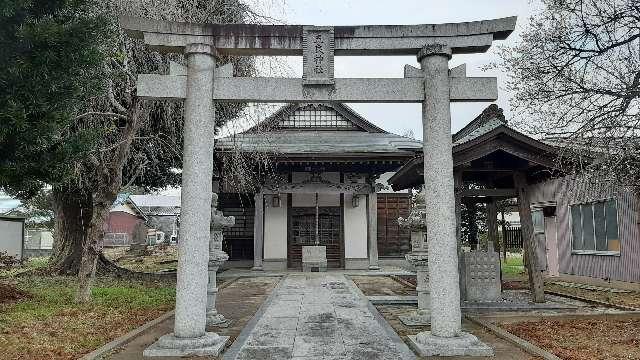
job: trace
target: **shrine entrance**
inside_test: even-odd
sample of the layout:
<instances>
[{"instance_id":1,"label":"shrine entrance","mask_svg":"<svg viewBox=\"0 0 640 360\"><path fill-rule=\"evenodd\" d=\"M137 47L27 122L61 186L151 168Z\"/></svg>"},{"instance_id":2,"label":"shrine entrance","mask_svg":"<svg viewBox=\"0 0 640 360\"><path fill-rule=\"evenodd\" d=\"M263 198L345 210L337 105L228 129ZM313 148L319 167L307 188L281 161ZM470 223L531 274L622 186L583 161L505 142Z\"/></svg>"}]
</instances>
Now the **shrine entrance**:
<instances>
[{"instance_id":1,"label":"shrine entrance","mask_svg":"<svg viewBox=\"0 0 640 360\"><path fill-rule=\"evenodd\" d=\"M465 65L449 69L449 61L453 55L486 52L495 40L505 40L515 28L516 17L473 22L414 25L314 26L292 25L213 24L182 23L123 17L119 23L129 35L142 39L146 45L165 52L184 52L187 68L171 67L169 75L138 74L137 96L155 99L184 99L184 144L183 151L181 240L179 244L174 332L163 336L144 352L149 356L219 355L228 339L206 331L207 284L209 276L207 271L211 210L215 121L214 102L233 102L300 103L413 102L422 104L424 171L425 191L431 195L425 199L431 322L430 330L409 338L415 350L422 356L490 355L494 352L474 336L462 331L456 227L450 101L493 101L497 99L497 79L493 77L467 77ZM405 65L404 78L334 78L334 55L374 56L379 55L415 55L421 68ZM215 67L220 54L235 56L303 56L303 78L234 77L231 65ZM339 188L316 182L309 185L323 187L324 192L375 195L375 184L340 184ZM256 213L262 213L265 190L277 195L297 190L289 184L272 184L271 188L257 189ZM368 232L368 259L377 259L375 227L370 225ZM254 238L254 250L263 251L261 235ZM262 229L264 217L255 217L254 227ZM375 196L371 196L366 207L375 209ZM367 185L368 189L350 189L351 185ZM370 217L373 226L376 217Z\"/></svg>"},{"instance_id":2,"label":"shrine entrance","mask_svg":"<svg viewBox=\"0 0 640 360\"><path fill-rule=\"evenodd\" d=\"M317 245L326 246L327 268L343 268L343 248L344 248L342 227L343 221L341 214L341 207L320 207L316 208L308 207L299 207L295 208L291 208L289 218L290 227L288 237L288 268L302 269L302 246L316 246L316 233L318 241Z\"/></svg>"}]
</instances>

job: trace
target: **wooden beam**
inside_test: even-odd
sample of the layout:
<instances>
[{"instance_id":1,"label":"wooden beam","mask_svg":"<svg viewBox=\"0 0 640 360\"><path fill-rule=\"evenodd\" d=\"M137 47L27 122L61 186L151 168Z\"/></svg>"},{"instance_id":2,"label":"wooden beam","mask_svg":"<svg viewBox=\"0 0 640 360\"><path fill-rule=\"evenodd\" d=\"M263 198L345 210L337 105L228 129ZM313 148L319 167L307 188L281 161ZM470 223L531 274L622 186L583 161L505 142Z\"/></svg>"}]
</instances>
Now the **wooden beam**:
<instances>
[{"instance_id":1,"label":"wooden beam","mask_svg":"<svg viewBox=\"0 0 640 360\"><path fill-rule=\"evenodd\" d=\"M370 184L362 183L335 183L313 182L308 182L306 183L293 183L271 184L264 185L261 191L265 194L292 193L302 193L311 194L315 193L330 194L339 194L343 193L356 194L369 194L374 190Z\"/></svg>"},{"instance_id":2,"label":"wooden beam","mask_svg":"<svg viewBox=\"0 0 640 360\"><path fill-rule=\"evenodd\" d=\"M461 197L488 197L497 198L495 197L509 198L516 197L517 193L516 189L510 188L503 189L465 189L461 191Z\"/></svg>"},{"instance_id":3,"label":"wooden beam","mask_svg":"<svg viewBox=\"0 0 640 360\"><path fill-rule=\"evenodd\" d=\"M265 103L318 102L325 103L332 102L361 103L366 102L389 103L418 103L424 101L424 80L419 78L336 78L334 87L313 87L303 86L302 79L296 78L224 77L216 77L213 97L216 102L256 102ZM186 76L181 76L150 74L138 74L137 93L139 97L158 99L186 99ZM493 101L497 99L497 81L495 77L472 77L468 78L450 78L450 96L452 102Z\"/></svg>"},{"instance_id":4,"label":"wooden beam","mask_svg":"<svg viewBox=\"0 0 640 360\"><path fill-rule=\"evenodd\" d=\"M524 172L519 171L514 174L514 182L518 192L519 211L524 250L526 259L526 264L529 280L530 290L533 302L540 303L545 302L544 291L544 285L542 272L537 270L537 266L538 262L537 258L536 243L534 237L532 215L530 205L530 200L528 192L526 176Z\"/></svg>"},{"instance_id":5,"label":"wooden beam","mask_svg":"<svg viewBox=\"0 0 640 360\"><path fill-rule=\"evenodd\" d=\"M189 43L200 43L212 45L221 53L232 55L253 56L251 55L288 56L302 54L304 25L211 24L202 24L171 22L132 17L120 17L120 26L131 36L143 39L146 44L160 51L179 52ZM337 26L333 27L335 40L335 55L415 55L424 45L438 43L449 45L454 54L486 52L494 40L503 40L515 29L516 17L507 18L459 23L410 25L381 25Z\"/></svg>"}]
</instances>

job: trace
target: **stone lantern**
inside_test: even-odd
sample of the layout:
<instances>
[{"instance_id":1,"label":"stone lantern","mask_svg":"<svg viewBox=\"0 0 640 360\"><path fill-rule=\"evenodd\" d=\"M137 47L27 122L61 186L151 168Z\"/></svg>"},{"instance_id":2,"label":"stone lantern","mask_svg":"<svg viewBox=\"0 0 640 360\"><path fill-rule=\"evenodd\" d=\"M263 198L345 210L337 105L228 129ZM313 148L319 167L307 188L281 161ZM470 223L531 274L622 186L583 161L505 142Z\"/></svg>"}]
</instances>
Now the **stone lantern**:
<instances>
[{"instance_id":1,"label":"stone lantern","mask_svg":"<svg viewBox=\"0 0 640 360\"><path fill-rule=\"evenodd\" d=\"M217 285L216 273L219 268L229 257L222 249L223 233L221 229L235 225L235 218L232 216L225 216L222 212L217 209L218 203L218 195L214 192L212 195L210 235L208 270L207 301L206 312L206 322L207 326L219 326L223 327L228 326L229 322L222 314L218 313L216 306L216 299L218 290Z\"/></svg>"},{"instance_id":2,"label":"stone lantern","mask_svg":"<svg viewBox=\"0 0 640 360\"><path fill-rule=\"evenodd\" d=\"M430 296L429 283L428 260L428 251L426 233L424 199L424 195L422 192L417 194L414 200L411 212L407 218L398 218L399 225L410 229L411 233L411 237L412 251L405 255L406 260L416 268L416 289L418 301L418 305L417 309L409 313L399 316L400 320L406 325L412 326L423 325L430 325Z\"/></svg>"}]
</instances>

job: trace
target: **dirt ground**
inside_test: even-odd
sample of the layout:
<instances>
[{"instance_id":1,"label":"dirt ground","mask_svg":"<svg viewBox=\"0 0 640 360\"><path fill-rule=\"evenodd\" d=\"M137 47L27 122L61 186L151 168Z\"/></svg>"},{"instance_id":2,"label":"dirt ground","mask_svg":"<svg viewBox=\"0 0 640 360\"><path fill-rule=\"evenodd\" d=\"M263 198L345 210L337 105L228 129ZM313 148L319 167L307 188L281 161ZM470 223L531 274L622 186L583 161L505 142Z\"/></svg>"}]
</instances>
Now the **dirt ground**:
<instances>
[{"instance_id":1,"label":"dirt ground","mask_svg":"<svg viewBox=\"0 0 640 360\"><path fill-rule=\"evenodd\" d=\"M482 341L494 348L495 356L490 359L498 360L531 360L536 359L513 345L497 337L480 327L470 322L463 321L463 330L474 334ZM430 326L406 326L399 320L398 316L416 309L414 306L402 305L379 305L375 307L404 341L408 344L408 340L407 335L414 335L422 331L430 330ZM485 357L448 357L442 359L447 359L451 360L458 359L466 359L470 360L477 359L489 359ZM428 359L435 359L435 357L431 357Z\"/></svg>"},{"instance_id":2,"label":"dirt ground","mask_svg":"<svg viewBox=\"0 0 640 360\"><path fill-rule=\"evenodd\" d=\"M349 276L363 293L366 296L416 296L415 288L409 287L387 276Z\"/></svg>"},{"instance_id":3,"label":"dirt ground","mask_svg":"<svg viewBox=\"0 0 640 360\"><path fill-rule=\"evenodd\" d=\"M513 334L537 345L565 360L605 360L640 359L640 319L616 320L586 320L580 320L544 321L504 324L500 325Z\"/></svg>"},{"instance_id":4,"label":"dirt ground","mask_svg":"<svg viewBox=\"0 0 640 360\"><path fill-rule=\"evenodd\" d=\"M18 301L22 299L31 297L30 294L17 288L17 287L12 284L6 283L0 283L0 304L6 304Z\"/></svg>"},{"instance_id":5,"label":"dirt ground","mask_svg":"<svg viewBox=\"0 0 640 360\"><path fill-rule=\"evenodd\" d=\"M592 290L573 287L564 286L556 284L547 283L545 286L545 290L549 290L579 296L585 298L606 302L613 304L632 307L640 309L640 292L612 292L604 290Z\"/></svg>"},{"instance_id":6,"label":"dirt ground","mask_svg":"<svg viewBox=\"0 0 640 360\"><path fill-rule=\"evenodd\" d=\"M104 248L104 255L118 265L130 270L140 272L154 272L175 270L177 266L177 245L154 245L148 247L144 254L130 252L128 247Z\"/></svg>"},{"instance_id":7,"label":"dirt ground","mask_svg":"<svg viewBox=\"0 0 640 360\"><path fill-rule=\"evenodd\" d=\"M217 309L228 319L233 320L228 328L213 327L208 329L221 335L230 337L226 347L230 346L238 336L246 324L253 316L280 280L274 277L259 277L257 278L242 278L231 282L219 291L217 301ZM154 342L161 336L173 331L173 318L170 318L144 333L122 348L116 350L102 359L113 360L143 360L142 354L143 350ZM167 360L175 359L167 357Z\"/></svg>"}]
</instances>

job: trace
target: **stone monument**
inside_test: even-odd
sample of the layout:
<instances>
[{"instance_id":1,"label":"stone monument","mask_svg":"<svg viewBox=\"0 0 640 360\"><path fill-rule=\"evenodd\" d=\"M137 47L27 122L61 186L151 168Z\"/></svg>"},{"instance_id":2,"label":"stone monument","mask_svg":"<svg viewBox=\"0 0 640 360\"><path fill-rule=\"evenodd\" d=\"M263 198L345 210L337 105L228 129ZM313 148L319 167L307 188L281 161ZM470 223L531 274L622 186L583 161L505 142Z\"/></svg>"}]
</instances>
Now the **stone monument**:
<instances>
[{"instance_id":1,"label":"stone monument","mask_svg":"<svg viewBox=\"0 0 640 360\"><path fill-rule=\"evenodd\" d=\"M218 203L218 194L212 193L211 217L210 236L209 251L208 274L206 321L207 326L215 326L224 327L228 326L230 322L221 314L216 310L216 300L218 291L216 274L219 267L228 259L228 255L222 250L223 233L222 228L235 225L235 218L232 216L225 216L222 212L217 209Z\"/></svg>"},{"instance_id":2,"label":"stone monument","mask_svg":"<svg viewBox=\"0 0 640 360\"><path fill-rule=\"evenodd\" d=\"M303 272L313 272L311 271L325 272L327 269L326 246L321 246L318 245L314 246L302 246L302 256Z\"/></svg>"},{"instance_id":3,"label":"stone monument","mask_svg":"<svg viewBox=\"0 0 640 360\"><path fill-rule=\"evenodd\" d=\"M464 252L466 300L472 302L495 302L501 300L500 259L500 255L495 251L493 242L488 242L488 248L486 252L481 250L468 252Z\"/></svg>"}]
</instances>

